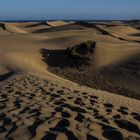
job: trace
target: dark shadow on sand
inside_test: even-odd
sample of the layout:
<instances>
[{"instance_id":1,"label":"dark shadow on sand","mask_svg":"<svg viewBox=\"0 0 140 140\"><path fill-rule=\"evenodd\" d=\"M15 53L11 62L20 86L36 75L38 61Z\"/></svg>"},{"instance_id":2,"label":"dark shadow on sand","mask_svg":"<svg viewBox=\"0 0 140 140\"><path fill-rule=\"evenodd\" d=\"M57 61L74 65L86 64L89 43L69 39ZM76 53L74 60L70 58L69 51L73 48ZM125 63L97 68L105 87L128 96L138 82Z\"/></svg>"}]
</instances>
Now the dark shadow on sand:
<instances>
[{"instance_id":1,"label":"dark shadow on sand","mask_svg":"<svg viewBox=\"0 0 140 140\"><path fill-rule=\"evenodd\" d=\"M138 83L140 80L140 70L140 57L139 55L127 62L116 66L106 67L105 67L100 70L96 71L94 68L94 64L92 63L93 59L82 60L69 55L66 50L51 50L43 49L39 52L42 54L43 61L45 61L48 66L48 70L53 73L64 78L68 79L81 85L88 86L96 89L100 89L106 91L118 94L137 99L140 99L140 94L132 89L125 86L125 84L121 86L122 85L119 85L115 79L124 79L124 81L129 80L130 83L132 78L136 78ZM91 55L94 55L94 51L93 54Z\"/></svg>"},{"instance_id":2,"label":"dark shadow on sand","mask_svg":"<svg viewBox=\"0 0 140 140\"><path fill-rule=\"evenodd\" d=\"M13 73L12 71L8 73L3 75L0 75L0 81L2 81L8 78L14 74L14 71Z\"/></svg>"}]
</instances>

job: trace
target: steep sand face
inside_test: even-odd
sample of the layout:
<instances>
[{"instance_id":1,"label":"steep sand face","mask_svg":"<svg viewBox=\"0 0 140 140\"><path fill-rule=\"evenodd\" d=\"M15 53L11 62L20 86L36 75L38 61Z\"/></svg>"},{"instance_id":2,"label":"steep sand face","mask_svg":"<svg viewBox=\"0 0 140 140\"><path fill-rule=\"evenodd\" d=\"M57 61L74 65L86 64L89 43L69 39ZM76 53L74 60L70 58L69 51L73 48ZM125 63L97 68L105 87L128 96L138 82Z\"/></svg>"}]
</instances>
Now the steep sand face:
<instances>
[{"instance_id":1,"label":"steep sand face","mask_svg":"<svg viewBox=\"0 0 140 140\"><path fill-rule=\"evenodd\" d=\"M130 42L139 42L140 38L140 34L139 36L140 32L140 30L136 29L132 27L128 26L124 25L126 26L122 25L124 26L120 25L122 26L115 26L107 28L105 26L105 30L109 31L110 35L111 34L115 37L117 37L123 40L126 40Z\"/></svg>"},{"instance_id":2,"label":"steep sand face","mask_svg":"<svg viewBox=\"0 0 140 140\"><path fill-rule=\"evenodd\" d=\"M27 32L13 25L11 24L13 23L5 23L4 26L4 30L5 30L12 33L27 33Z\"/></svg>"},{"instance_id":3,"label":"steep sand face","mask_svg":"<svg viewBox=\"0 0 140 140\"><path fill-rule=\"evenodd\" d=\"M107 35L103 35L94 28L84 28L83 30L77 29L66 31L64 30L49 32L31 33L34 31L43 28L47 28L46 26L39 23L13 23L15 24L4 23L6 29L4 33L0 31L0 108L1 109L0 116L0 121L1 125L0 130L0 139L16 139L14 140L23 139L23 140L30 139L38 140L41 139L52 139L52 138L60 140L65 139L80 139L84 140L91 139L114 139L119 140L130 137L135 138L140 137L140 104L139 100L129 98L99 90L95 90L85 86L81 86L68 80L62 78L47 71L48 65L42 60L44 59L40 52L41 49L58 50L62 50L79 43L89 40L97 41L97 46L95 50L95 58L93 62L98 66L115 65L124 61L128 61L135 55L139 53L139 43L132 43ZM60 26L68 23L57 22L52 24L52 26ZM24 32L24 30L31 30L31 32Z\"/></svg>"},{"instance_id":4,"label":"steep sand face","mask_svg":"<svg viewBox=\"0 0 140 140\"><path fill-rule=\"evenodd\" d=\"M24 29L30 33L38 33L44 31L42 30L46 30L52 27L46 23L48 22L36 22L38 23L34 23L24 26Z\"/></svg>"},{"instance_id":5,"label":"steep sand face","mask_svg":"<svg viewBox=\"0 0 140 140\"><path fill-rule=\"evenodd\" d=\"M40 57L39 53L33 51L29 52L20 52L16 51L14 52L10 52L9 54L9 52L4 55L0 56L1 59L3 59L3 65L1 62L1 67L4 71L4 68L8 68L10 70L15 71L19 72L17 71L28 72L38 71L42 71L44 70L45 72L45 68L44 66L42 70L43 61L42 63L41 59L41 55Z\"/></svg>"},{"instance_id":6,"label":"steep sand face","mask_svg":"<svg viewBox=\"0 0 140 140\"><path fill-rule=\"evenodd\" d=\"M105 66L114 65L114 66L117 65L124 63L126 63L126 62L131 60L134 57L139 54L140 54L140 49L139 44L132 44L134 43L128 44L109 44L101 43L97 43L96 48L95 46L95 51L94 62L93 62L95 66L95 67L100 68Z\"/></svg>"},{"instance_id":7,"label":"steep sand face","mask_svg":"<svg viewBox=\"0 0 140 140\"><path fill-rule=\"evenodd\" d=\"M110 30L114 32L116 32L122 34L130 35L131 34L140 32L140 31L132 27L128 26L122 26L124 25L120 26L117 26L109 27Z\"/></svg>"},{"instance_id":8,"label":"steep sand face","mask_svg":"<svg viewBox=\"0 0 140 140\"><path fill-rule=\"evenodd\" d=\"M34 24L41 23L39 22L15 22L11 24L13 24L13 25L18 27L21 28L30 26Z\"/></svg>"}]
</instances>

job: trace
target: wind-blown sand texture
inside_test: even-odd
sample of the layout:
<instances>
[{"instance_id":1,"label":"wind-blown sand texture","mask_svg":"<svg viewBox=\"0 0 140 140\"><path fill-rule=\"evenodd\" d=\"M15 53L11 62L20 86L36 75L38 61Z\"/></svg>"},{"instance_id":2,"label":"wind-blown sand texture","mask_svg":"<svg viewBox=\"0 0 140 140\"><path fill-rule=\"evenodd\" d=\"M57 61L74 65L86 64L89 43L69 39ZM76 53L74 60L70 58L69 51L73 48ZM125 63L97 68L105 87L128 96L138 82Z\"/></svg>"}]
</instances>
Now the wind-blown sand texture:
<instances>
[{"instance_id":1,"label":"wind-blown sand texture","mask_svg":"<svg viewBox=\"0 0 140 140\"><path fill-rule=\"evenodd\" d=\"M68 140L102 140L107 139L112 140L135 139L140 139L140 102L138 99L140 91L139 86L140 76L139 57L140 51L139 36L134 36L134 34L139 34L139 30L122 23L113 25L106 23L103 24L79 22L75 23L69 23L61 21L56 22L4 23L5 22L0 23L0 140ZM133 99L129 97L124 97L122 91L116 94L108 92L108 88L100 88L100 82L97 82L98 88L96 89L86 86L89 84L84 84L85 86L75 83L76 81L66 75L65 80L62 73L58 74L60 70L64 71L65 67L59 67L68 62L61 54L65 53L67 48L86 41L91 40L96 43L94 52L92 56L91 63L94 72L102 71L105 76L103 80L110 77L109 82L114 82L115 80L119 87L124 87L126 92L130 90L134 92L130 93L136 95ZM50 68L57 68L58 72L53 73L49 72ZM74 72L73 69L77 72L77 68L66 67L69 71ZM101 78L97 74L97 81ZM96 80L89 77L92 81ZM112 76L108 75L112 72ZM62 76L61 78L55 74ZM84 79L80 78L82 82ZM46 53L42 52L43 49Z\"/></svg>"}]
</instances>

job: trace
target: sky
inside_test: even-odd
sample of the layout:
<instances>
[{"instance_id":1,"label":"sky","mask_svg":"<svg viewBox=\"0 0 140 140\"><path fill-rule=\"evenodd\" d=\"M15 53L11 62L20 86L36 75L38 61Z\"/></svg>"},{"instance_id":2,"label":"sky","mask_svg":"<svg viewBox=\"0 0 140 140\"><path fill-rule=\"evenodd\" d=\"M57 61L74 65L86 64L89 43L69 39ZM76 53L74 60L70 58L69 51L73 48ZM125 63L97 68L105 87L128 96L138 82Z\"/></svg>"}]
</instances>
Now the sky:
<instances>
[{"instance_id":1,"label":"sky","mask_svg":"<svg viewBox=\"0 0 140 140\"><path fill-rule=\"evenodd\" d=\"M52 20L63 19L67 20L72 19L77 20L81 19L86 20L125 20L136 19L140 19L140 0L0 0L0 20Z\"/></svg>"}]
</instances>

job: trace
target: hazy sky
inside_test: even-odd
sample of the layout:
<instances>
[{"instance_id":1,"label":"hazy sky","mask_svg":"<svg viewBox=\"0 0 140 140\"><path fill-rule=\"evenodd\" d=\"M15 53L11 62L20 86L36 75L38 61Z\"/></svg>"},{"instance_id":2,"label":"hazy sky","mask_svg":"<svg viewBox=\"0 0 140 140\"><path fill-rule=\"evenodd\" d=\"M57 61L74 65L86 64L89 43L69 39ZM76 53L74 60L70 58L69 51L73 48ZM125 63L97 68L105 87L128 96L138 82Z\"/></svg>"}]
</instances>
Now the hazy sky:
<instances>
[{"instance_id":1,"label":"hazy sky","mask_svg":"<svg viewBox=\"0 0 140 140\"><path fill-rule=\"evenodd\" d=\"M0 20L23 20L27 19L31 20L35 20L46 19L44 20L51 19L140 19L140 0L0 0Z\"/></svg>"}]
</instances>

